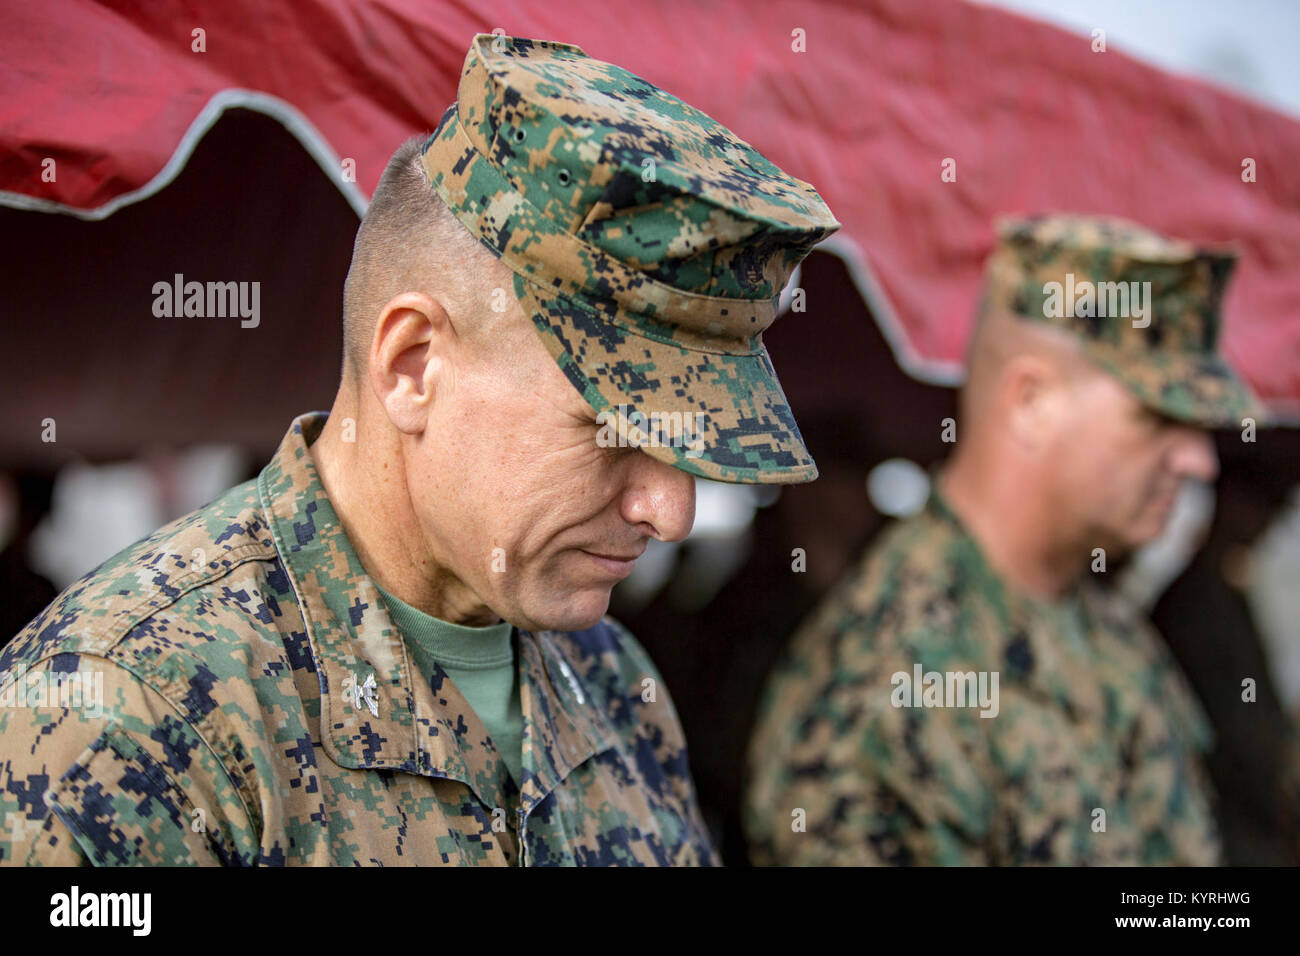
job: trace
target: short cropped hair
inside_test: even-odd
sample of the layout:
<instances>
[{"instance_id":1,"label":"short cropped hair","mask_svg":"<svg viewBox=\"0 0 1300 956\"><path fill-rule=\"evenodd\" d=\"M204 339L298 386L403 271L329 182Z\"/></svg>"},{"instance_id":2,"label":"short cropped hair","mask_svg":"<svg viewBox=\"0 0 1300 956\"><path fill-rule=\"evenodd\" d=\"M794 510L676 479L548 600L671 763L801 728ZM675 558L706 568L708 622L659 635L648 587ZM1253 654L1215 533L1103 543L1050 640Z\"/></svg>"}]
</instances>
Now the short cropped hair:
<instances>
[{"instance_id":1,"label":"short cropped hair","mask_svg":"<svg viewBox=\"0 0 1300 956\"><path fill-rule=\"evenodd\" d=\"M401 292L419 291L444 301L444 305L462 306L486 278L501 281L501 270L507 268L461 224L433 189L420 158L425 137L412 137L400 146L385 168L357 233L344 292L344 378L350 372L360 378L365 370L376 321L384 305Z\"/></svg>"}]
</instances>

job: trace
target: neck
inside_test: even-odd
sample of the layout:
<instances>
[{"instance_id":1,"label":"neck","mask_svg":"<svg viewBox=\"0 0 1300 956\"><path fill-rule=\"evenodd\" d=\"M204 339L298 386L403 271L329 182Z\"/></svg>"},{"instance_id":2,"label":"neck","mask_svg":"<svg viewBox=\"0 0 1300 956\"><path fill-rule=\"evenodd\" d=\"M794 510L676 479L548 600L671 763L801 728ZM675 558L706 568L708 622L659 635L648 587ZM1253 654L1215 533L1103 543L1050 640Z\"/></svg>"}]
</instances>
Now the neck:
<instances>
[{"instance_id":1,"label":"neck","mask_svg":"<svg viewBox=\"0 0 1300 956\"><path fill-rule=\"evenodd\" d=\"M1013 587L1039 599L1056 600L1066 593L1086 567L1089 550L1063 522L1064 516L1054 510L1048 497L1035 490L1031 462L1020 462L999 450L984 456L971 452L957 454L939 479L940 493L977 543L994 570Z\"/></svg>"},{"instance_id":2,"label":"neck","mask_svg":"<svg viewBox=\"0 0 1300 956\"><path fill-rule=\"evenodd\" d=\"M492 625L500 620L431 548L423 533L407 485L402 436L381 412L362 413L342 389L318 438L309 449L325 491L360 562L372 579L385 591L422 612L447 622L472 626ZM355 441L344 441L343 421L350 418L355 422Z\"/></svg>"}]
</instances>

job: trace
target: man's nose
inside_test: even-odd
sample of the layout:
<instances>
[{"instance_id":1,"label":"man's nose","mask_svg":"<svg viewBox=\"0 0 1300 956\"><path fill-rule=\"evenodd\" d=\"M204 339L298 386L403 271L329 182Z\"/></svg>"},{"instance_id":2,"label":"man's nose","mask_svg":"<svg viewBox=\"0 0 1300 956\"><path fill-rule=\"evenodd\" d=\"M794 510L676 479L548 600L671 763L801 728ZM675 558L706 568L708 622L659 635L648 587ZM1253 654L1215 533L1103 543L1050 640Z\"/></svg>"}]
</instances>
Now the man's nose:
<instances>
[{"instance_id":1,"label":"man's nose","mask_svg":"<svg viewBox=\"0 0 1300 956\"><path fill-rule=\"evenodd\" d=\"M1192 477L1210 483L1216 479L1219 471L1219 462L1212 435L1204 430L1192 428L1181 428L1176 442L1171 451L1170 465L1173 471L1181 476Z\"/></svg>"},{"instance_id":2,"label":"man's nose","mask_svg":"<svg viewBox=\"0 0 1300 956\"><path fill-rule=\"evenodd\" d=\"M620 514L628 524L647 526L644 532L659 540L668 542L682 540L688 535L693 525L695 510L695 479L690 475L665 463L652 458L643 451L636 454L621 501Z\"/></svg>"}]
</instances>

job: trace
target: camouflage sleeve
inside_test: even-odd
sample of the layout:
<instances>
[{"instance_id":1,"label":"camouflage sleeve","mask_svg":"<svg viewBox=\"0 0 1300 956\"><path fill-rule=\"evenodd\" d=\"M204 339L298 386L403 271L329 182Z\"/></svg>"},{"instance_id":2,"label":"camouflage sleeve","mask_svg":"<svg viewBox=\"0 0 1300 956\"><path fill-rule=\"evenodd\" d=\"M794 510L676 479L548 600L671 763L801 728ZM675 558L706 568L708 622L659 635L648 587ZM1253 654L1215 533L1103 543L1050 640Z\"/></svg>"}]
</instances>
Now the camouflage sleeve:
<instances>
[{"instance_id":1,"label":"camouflage sleeve","mask_svg":"<svg viewBox=\"0 0 1300 956\"><path fill-rule=\"evenodd\" d=\"M49 658L8 682L0 715L0 865L214 865L248 863L256 859L256 843L247 813L224 770L198 732L157 692L116 663L87 655L64 654Z\"/></svg>"},{"instance_id":2,"label":"camouflage sleeve","mask_svg":"<svg viewBox=\"0 0 1300 956\"><path fill-rule=\"evenodd\" d=\"M887 623L873 629L868 621L833 608L815 618L794 644L795 652L765 692L750 755L751 778L745 812L753 862L760 865L985 865L994 813L986 731L974 710L894 706L894 674L911 674L918 659L912 635L900 635Z\"/></svg>"},{"instance_id":3,"label":"camouflage sleeve","mask_svg":"<svg viewBox=\"0 0 1300 956\"><path fill-rule=\"evenodd\" d=\"M15 857L14 864L21 864L28 866L48 866L61 867L93 865L56 813L48 813L42 823L33 825L40 828L39 834L28 845L27 851L21 860Z\"/></svg>"},{"instance_id":4,"label":"camouflage sleeve","mask_svg":"<svg viewBox=\"0 0 1300 956\"><path fill-rule=\"evenodd\" d=\"M689 851L685 856L694 865L717 866L721 863L701 811L690 769L687 745L676 709L665 682L649 655L628 630L611 617L604 620L618 640L632 711L639 715L643 732L648 731L650 737L637 740L651 748L676 805L681 808L684 827L683 841Z\"/></svg>"}]
</instances>

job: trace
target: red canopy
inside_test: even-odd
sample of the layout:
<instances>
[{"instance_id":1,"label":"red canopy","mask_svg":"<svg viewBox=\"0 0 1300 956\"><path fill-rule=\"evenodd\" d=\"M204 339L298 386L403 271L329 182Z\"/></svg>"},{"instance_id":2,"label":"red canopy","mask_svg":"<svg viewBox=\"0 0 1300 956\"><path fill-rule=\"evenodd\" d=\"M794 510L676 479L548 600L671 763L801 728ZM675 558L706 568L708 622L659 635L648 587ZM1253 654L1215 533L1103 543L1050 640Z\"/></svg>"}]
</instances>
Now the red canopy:
<instances>
[{"instance_id":1,"label":"red canopy","mask_svg":"<svg viewBox=\"0 0 1300 956\"><path fill-rule=\"evenodd\" d=\"M1293 418L1300 409L1300 181L1293 170L1300 151L1300 122L1188 78L1170 75L1114 51L1093 52L1090 40L1000 10L953 0L878 0L856 8L837 2L584 4L556 0L526 8L507 3L323 0L288 3L230 2L195 13L191 3L156 2L120 10L83 0L49 0L39 4L6 4L0 20L0 204L98 218L167 186L220 111L235 103L271 114L294 133L360 211L393 148L406 136L431 129L454 95L458 71L472 34L490 31L567 41L639 73L727 124L790 172L815 184L845 226L827 247L844 258L904 368L927 382L956 382L994 219L998 214L1061 209L1118 214L1191 239L1239 242L1243 256L1226 304L1225 352L1275 410ZM944 160L955 160L956 182L940 179ZM340 174L344 158L355 161L355 184ZM1254 160L1255 182L1242 181L1244 160ZM42 177L48 158L57 164L54 182Z\"/></svg>"}]
</instances>

